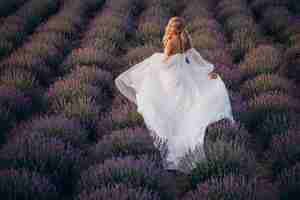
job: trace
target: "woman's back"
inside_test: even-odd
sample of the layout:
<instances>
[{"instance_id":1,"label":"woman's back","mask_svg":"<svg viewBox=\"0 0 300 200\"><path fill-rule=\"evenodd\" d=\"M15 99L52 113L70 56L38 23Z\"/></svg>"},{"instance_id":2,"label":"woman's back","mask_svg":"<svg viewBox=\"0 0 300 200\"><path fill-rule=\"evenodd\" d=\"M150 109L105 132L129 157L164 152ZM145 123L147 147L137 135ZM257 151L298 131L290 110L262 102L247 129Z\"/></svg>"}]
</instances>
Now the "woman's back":
<instances>
[{"instance_id":1,"label":"woman's back","mask_svg":"<svg viewBox=\"0 0 300 200\"><path fill-rule=\"evenodd\" d=\"M183 53L190 49L191 49L191 45L189 45L190 43L185 40L180 40L180 35L173 35L169 41L167 43L164 50L165 54L169 57L175 54L179 53Z\"/></svg>"}]
</instances>

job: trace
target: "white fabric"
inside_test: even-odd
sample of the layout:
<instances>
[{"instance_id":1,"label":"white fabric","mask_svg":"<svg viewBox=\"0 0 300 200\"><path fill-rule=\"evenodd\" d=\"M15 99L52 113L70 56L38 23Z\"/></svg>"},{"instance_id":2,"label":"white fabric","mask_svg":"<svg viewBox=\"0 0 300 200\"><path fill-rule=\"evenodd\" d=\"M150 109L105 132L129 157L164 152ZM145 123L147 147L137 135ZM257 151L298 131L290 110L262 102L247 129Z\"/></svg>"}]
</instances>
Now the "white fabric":
<instances>
[{"instance_id":1,"label":"white fabric","mask_svg":"<svg viewBox=\"0 0 300 200\"><path fill-rule=\"evenodd\" d=\"M169 153L166 160L171 163L167 168L174 169L178 169L178 163L180 159L189 149L193 150L196 144L203 148L205 130L209 124L224 118L227 118L234 122L229 95L226 87L219 75L217 79L208 79L208 73L214 70L214 65L203 59L196 49L192 48L184 53L179 53L171 56L166 63L161 62L165 55L162 53L156 53L122 73L115 79L115 83L120 92L130 100L137 104L138 111L143 117L147 128L162 138L167 139L168 143ZM204 151L203 152L202 159L206 158Z\"/></svg>"}]
</instances>

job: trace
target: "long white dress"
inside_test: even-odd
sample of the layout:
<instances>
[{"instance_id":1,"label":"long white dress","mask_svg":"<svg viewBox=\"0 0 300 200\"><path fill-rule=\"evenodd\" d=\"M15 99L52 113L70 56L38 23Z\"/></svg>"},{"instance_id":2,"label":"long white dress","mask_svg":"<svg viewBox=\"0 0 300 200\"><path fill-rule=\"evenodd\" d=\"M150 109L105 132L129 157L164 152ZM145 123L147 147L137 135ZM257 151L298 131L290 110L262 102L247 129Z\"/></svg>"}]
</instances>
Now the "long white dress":
<instances>
[{"instance_id":1,"label":"long white dress","mask_svg":"<svg viewBox=\"0 0 300 200\"><path fill-rule=\"evenodd\" d=\"M120 92L131 101L137 104L138 111L143 117L147 128L160 137L167 140L168 150L167 160L169 169L178 169L178 164L181 159L189 150L193 150L197 146L203 149L205 131L207 126L211 123L226 118L234 122L231 105L227 89L220 76L215 79L208 79L208 73L214 70L214 65L202 58L199 52L196 49L192 48L183 53L178 53L170 56L167 62L163 63L164 54L159 52L155 53L141 62L133 66L121 74L115 79L115 83ZM204 150L201 159L206 159Z\"/></svg>"}]
</instances>

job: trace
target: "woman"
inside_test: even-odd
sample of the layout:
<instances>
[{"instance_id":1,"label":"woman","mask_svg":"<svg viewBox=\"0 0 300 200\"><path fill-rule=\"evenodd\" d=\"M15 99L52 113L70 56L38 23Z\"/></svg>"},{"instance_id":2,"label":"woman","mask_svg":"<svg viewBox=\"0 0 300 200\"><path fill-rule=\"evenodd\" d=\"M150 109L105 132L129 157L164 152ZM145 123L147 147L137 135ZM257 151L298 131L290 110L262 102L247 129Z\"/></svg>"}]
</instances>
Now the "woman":
<instances>
[{"instance_id":1,"label":"woman","mask_svg":"<svg viewBox=\"0 0 300 200\"><path fill-rule=\"evenodd\" d=\"M191 39L185 28L185 23L183 18L179 17L172 17L169 21L166 27L163 39L164 53L156 53L122 73L115 79L115 83L120 92L130 100L137 104L138 112L143 116L145 123L151 134L155 134L163 139L167 140L169 152L167 156L167 169L175 169L179 170L180 162L185 154L197 146L203 149L204 138L206 127L211 123L222 119L227 118L234 122L229 97L226 87L218 74L214 72L214 65L204 60L198 52L192 46ZM202 150L201 160L206 158L204 151Z\"/></svg>"}]
</instances>

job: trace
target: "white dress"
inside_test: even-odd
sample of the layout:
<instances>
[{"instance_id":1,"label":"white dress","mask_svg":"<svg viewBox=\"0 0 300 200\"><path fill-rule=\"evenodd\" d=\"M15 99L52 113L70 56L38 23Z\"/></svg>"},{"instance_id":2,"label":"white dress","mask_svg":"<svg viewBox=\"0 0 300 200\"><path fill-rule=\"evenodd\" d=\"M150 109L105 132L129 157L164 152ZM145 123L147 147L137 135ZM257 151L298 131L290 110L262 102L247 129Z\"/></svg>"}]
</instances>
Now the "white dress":
<instances>
[{"instance_id":1,"label":"white dress","mask_svg":"<svg viewBox=\"0 0 300 200\"><path fill-rule=\"evenodd\" d=\"M196 49L192 48L183 53L178 53L170 56L167 62L163 63L164 54L158 52L149 57L120 74L115 80L115 84L122 94L137 105L138 111L143 117L146 125L150 131L165 140L166 138L169 152L167 159L169 169L178 169L178 164L180 160L189 150L193 150L196 145L203 149L205 131L207 126L211 123L226 118L234 122L230 101L227 89L219 75L216 79L208 79L208 73L214 70L214 65L204 60ZM204 151L202 151L201 160L206 158Z\"/></svg>"}]
</instances>

